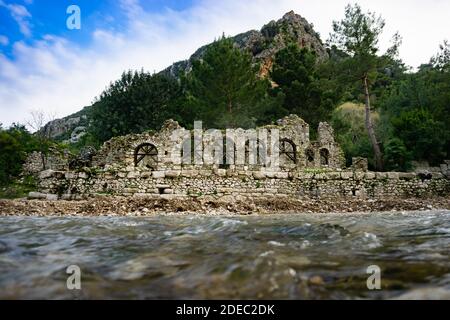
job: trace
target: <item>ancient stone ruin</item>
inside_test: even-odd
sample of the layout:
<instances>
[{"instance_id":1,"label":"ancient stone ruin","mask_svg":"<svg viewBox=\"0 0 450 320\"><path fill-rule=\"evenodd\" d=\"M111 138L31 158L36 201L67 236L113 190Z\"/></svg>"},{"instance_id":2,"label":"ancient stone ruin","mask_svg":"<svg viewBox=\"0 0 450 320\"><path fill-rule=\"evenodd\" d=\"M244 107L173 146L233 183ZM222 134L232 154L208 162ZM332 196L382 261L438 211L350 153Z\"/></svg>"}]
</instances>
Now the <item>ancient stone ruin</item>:
<instances>
[{"instance_id":1,"label":"ancient stone ruin","mask_svg":"<svg viewBox=\"0 0 450 320\"><path fill-rule=\"evenodd\" d=\"M149 172L156 176L172 171L186 172L190 170L215 170L216 175L221 170L227 169L228 173L257 172L275 171L286 172L307 168L340 169L344 164L344 157L341 149L334 139L333 130L327 123L321 123L318 130L318 141L309 141L309 125L297 116L290 116L279 121L277 125L264 127L252 130L235 129L208 131L201 129L187 130L179 126L177 122L170 120L166 122L161 131L154 133L148 133L118 137L107 142L93 159L93 166L99 168L125 168L129 172ZM276 150L280 161L275 165L272 160ZM220 155L220 159L214 159Z\"/></svg>"},{"instance_id":2,"label":"ancient stone ruin","mask_svg":"<svg viewBox=\"0 0 450 320\"><path fill-rule=\"evenodd\" d=\"M255 130L233 129L225 130L183 129L176 121L168 120L160 131L116 137L105 143L96 154L89 153L86 160L68 163L65 170L46 170L39 173L40 192L31 196L38 198L80 199L97 194L164 197L235 196L260 197L271 196L304 198L319 197L348 197L417 196L449 193L450 187L449 179L441 173L435 173L425 178L415 173L382 173L368 172L367 159L355 158L352 166L346 170L344 155L334 136L332 127L326 123L319 123L316 141L310 141L310 126L297 116L291 115L280 120L274 125L264 126Z\"/></svg>"}]
</instances>

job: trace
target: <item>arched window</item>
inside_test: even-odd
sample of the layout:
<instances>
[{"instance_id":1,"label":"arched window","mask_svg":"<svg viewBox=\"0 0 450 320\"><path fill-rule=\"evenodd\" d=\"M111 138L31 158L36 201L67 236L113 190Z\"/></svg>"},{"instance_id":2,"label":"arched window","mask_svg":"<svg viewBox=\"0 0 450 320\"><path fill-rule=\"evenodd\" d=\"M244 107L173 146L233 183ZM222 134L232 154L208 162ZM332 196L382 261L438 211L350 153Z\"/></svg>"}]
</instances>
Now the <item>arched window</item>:
<instances>
[{"instance_id":1,"label":"arched window","mask_svg":"<svg viewBox=\"0 0 450 320\"><path fill-rule=\"evenodd\" d=\"M279 145L280 151L280 155L284 156L285 157L291 162L295 164L297 163L297 152L295 143L291 140L285 138L280 140L280 147Z\"/></svg>"},{"instance_id":2,"label":"arched window","mask_svg":"<svg viewBox=\"0 0 450 320\"><path fill-rule=\"evenodd\" d=\"M245 144L245 164L258 165L265 165L266 163L266 148L264 144L261 140L257 139L253 139L251 140L247 140ZM256 154L252 155L253 157L253 163L250 163L250 160L251 152L256 152ZM252 144L252 146L249 145Z\"/></svg>"},{"instance_id":3,"label":"arched window","mask_svg":"<svg viewBox=\"0 0 450 320\"><path fill-rule=\"evenodd\" d=\"M315 157L314 150L312 149L306 149L305 153L307 166L310 167L314 166L315 164Z\"/></svg>"},{"instance_id":4,"label":"arched window","mask_svg":"<svg viewBox=\"0 0 450 320\"><path fill-rule=\"evenodd\" d=\"M329 150L324 148L320 150L320 162L321 166L328 166L329 164Z\"/></svg>"},{"instance_id":5,"label":"arched window","mask_svg":"<svg viewBox=\"0 0 450 320\"><path fill-rule=\"evenodd\" d=\"M156 166L158 161L157 157L158 155L158 151L155 145L154 145L150 143L144 143L139 146L135 149L134 158L135 166L138 167L143 167L154 170Z\"/></svg>"}]
</instances>

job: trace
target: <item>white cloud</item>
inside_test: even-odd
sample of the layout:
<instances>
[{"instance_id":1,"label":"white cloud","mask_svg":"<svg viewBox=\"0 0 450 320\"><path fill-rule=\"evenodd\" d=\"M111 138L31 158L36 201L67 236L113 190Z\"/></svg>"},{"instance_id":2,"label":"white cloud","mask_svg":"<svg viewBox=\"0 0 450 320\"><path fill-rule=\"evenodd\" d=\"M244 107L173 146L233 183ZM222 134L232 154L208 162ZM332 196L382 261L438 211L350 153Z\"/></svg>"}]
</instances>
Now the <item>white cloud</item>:
<instances>
[{"instance_id":1,"label":"white cloud","mask_svg":"<svg viewBox=\"0 0 450 320\"><path fill-rule=\"evenodd\" d=\"M146 13L140 6L138 0L120 0L128 18L127 29L117 33L102 29L92 30L92 44L85 48L61 38L49 35L31 45L20 42L14 44L14 60L0 54L0 122L7 125L14 121L24 122L30 109L43 109L59 116L64 116L79 110L93 101L110 82L116 80L125 69L143 69L150 71L159 71L176 61L188 58L197 48L212 41L224 32L229 36L252 29L258 29L271 20L280 18L284 13L293 10L312 22L325 40L331 30L331 21L342 17L347 0L327 0L321 1L291 0L271 1L259 0L246 2L237 0L221 1L205 0L198 3L192 8L182 12L168 10L160 14ZM360 4L364 7L380 13L387 19L386 37L381 43L385 49L392 34L398 29L404 38L404 44L400 53L407 63L415 66L428 60L438 49L438 45L445 37L450 28L446 13L450 11L450 3L443 0L435 0L424 2L419 0L379 1L360 0Z\"/></svg>"},{"instance_id":2,"label":"white cloud","mask_svg":"<svg viewBox=\"0 0 450 320\"><path fill-rule=\"evenodd\" d=\"M5 35L0 35L0 45L7 46L9 44L9 40L8 37L4 36Z\"/></svg>"},{"instance_id":3,"label":"white cloud","mask_svg":"<svg viewBox=\"0 0 450 320\"><path fill-rule=\"evenodd\" d=\"M3 7L7 9L10 13L12 18L15 20L19 27L20 31L23 35L28 37L31 36L31 26L29 20L32 16L25 6L17 4L10 4L6 3L2 0L0 0L0 7Z\"/></svg>"}]
</instances>

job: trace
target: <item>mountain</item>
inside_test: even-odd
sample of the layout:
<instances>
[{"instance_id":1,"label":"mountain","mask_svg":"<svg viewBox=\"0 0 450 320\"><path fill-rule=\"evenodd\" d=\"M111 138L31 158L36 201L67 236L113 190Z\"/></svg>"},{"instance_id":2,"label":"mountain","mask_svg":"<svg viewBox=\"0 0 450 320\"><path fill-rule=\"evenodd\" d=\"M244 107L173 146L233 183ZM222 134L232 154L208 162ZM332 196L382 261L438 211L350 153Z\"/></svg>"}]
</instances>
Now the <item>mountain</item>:
<instances>
[{"instance_id":1,"label":"mountain","mask_svg":"<svg viewBox=\"0 0 450 320\"><path fill-rule=\"evenodd\" d=\"M271 68L275 54L280 50L286 47L287 44L296 43L301 47L306 47L315 52L319 61L323 61L329 58L327 51L322 42L318 33L314 31L313 26L305 19L291 10L278 21L272 21L262 27L261 31L252 30L232 37L237 47L250 51L256 61L261 63L261 75L265 76ZM162 71L162 73L169 76L178 77L185 72L189 72L192 66L192 62L201 58L209 45L207 45L198 49L189 59L175 63L173 65Z\"/></svg>"},{"instance_id":2,"label":"mountain","mask_svg":"<svg viewBox=\"0 0 450 320\"><path fill-rule=\"evenodd\" d=\"M313 25L301 16L290 11L277 21L272 21L262 27L261 31L253 30L239 34L232 38L236 46L244 50L249 50L252 54L255 61L261 64L260 75L265 78L271 69L275 55L279 51L291 43L296 43L301 47L306 47L316 53L318 61L328 60L329 56L325 47L322 42L318 33L314 31ZM71 142L76 142L78 136L83 134L83 129L89 124L88 113L89 107L85 107L84 109L72 115L49 122L43 129L49 137L61 141L65 140ZM190 71L193 61L201 59L209 45L205 45L197 50L188 60L177 62L160 72L167 76L179 78L184 73Z\"/></svg>"},{"instance_id":3,"label":"mountain","mask_svg":"<svg viewBox=\"0 0 450 320\"><path fill-rule=\"evenodd\" d=\"M75 113L60 119L56 119L49 122L39 131L45 136L51 139L61 142L76 143L84 134L89 124L88 113L91 106L86 106L81 110Z\"/></svg>"}]
</instances>

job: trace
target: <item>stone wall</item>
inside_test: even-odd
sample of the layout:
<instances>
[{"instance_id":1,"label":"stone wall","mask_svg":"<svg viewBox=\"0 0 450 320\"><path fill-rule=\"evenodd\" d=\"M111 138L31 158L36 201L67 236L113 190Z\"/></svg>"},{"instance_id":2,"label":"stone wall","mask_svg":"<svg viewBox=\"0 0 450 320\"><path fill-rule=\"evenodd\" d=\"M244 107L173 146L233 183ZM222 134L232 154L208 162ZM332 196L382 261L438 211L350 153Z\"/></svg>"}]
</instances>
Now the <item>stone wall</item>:
<instances>
[{"instance_id":1,"label":"stone wall","mask_svg":"<svg viewBox=\"0 0 450 320\"><path fill-rule=\"evenodd\" d=\"M309 125L296 115L291 115L278 121L276 125L269 125L252 130L236 129L208 131L201 129L187 130L179 126L176 121L168 120L159 132L152 132L116 137L105 143L93 160L93 166L98 168L119 167L132 167L138 169L144 167L150 167L154 170L166 170L197 169L199 164L205 169L222 167L214 162L217 151L221 151L226 159L225 163L238 170L258 170L265 167L276 167L283 171L290 171L305 168L315 168L338 169L343 168L345 161L342 150L335 140L332 127L326 123L320 123L318 130L318 141L310 141ZM154 157L145 157L144 161L137 161L136 156L140 151L140 147L150 145L155 151ZM251 150L257 150L256 158L250 158ZM185 162L187 150L191 156ZM276 154L278 163L274 163ZM218 146L224 150L217 150ZM196 158L200 151L201 155ZM191 166L195 162L196 166Z\"/></svg>"},{"instance_id":2,"label":"stone wall","mask_svg":"<svg viewBox=\"0 0 450 320\"><path fill-rule=\"evenodd\" d=\"M308 124L296 116L288 116L275 124L260 128L264 134L255 136L255 131L240 129L209 131L207 135L203 129L185 130L176 121L168 120L159 132L150 132L114 138L104 144L86 167L77 167L68 171L64 165L40 172L39 179L40 197L71 199L78 199L97 194L136 196L154 195L159 197L197 197L205 195L220 196L238 195L252 197L264 197L276 195L282 197L307 198L317 197L336 198L348 197L375 198L390 196L406 197L447 196L450 191L450 181L447 176L448 164L442 166L442 172L410 173L376 173L367 171L367 159L355 158L351 169L343 169L344 156L341 149L334 139L333 129L326 123L319 124L317 141L310 141ZM226 163L215 163L218 153L220 158ZM273 156L279 151L278 158Z\"/></svg>"},{"instance_id":3,"label":"stone wall","mask_svg":"<svg viewBox=\"0 0 450 320\"><path fill-rule=\"evenodd\" d=\"M239 171L220 169L208 170L201 169L197 170L136 171L88 170L80 172L61 172L48 170L41 173L41 192L48 194L55 194L64 199L78 199L97 194L103 194L133 196L158 195L168 197L213 195L218 197L228 195L239 195L252 197L279 196L286 196L298 198L324 197L329 198L356 197L363 198L381 198L387 196L410 197L424 197L436 195L444 196L450 194L450 180L440 174L435 173L430 179L424 179L413 173L398 173L394 172L384 173L344 171L331 171L325 172L315 171L294 173L261 171Z\"/></svg>"},{"instance_id":4,"label":"stone wall","mask_svg":"<svg viewBox=\"0 0 450 320\"><path fill-rule=\"evenodd\" d=\"M50 149L47 155L42 156L42 152L33 152L29 154L23 166L23 175L36 175L45 170L49 170L61 171L69 169L69 161L70 157L68 152L63 152L59 150L54 149Z\"/></svg>"}]
</instances>

